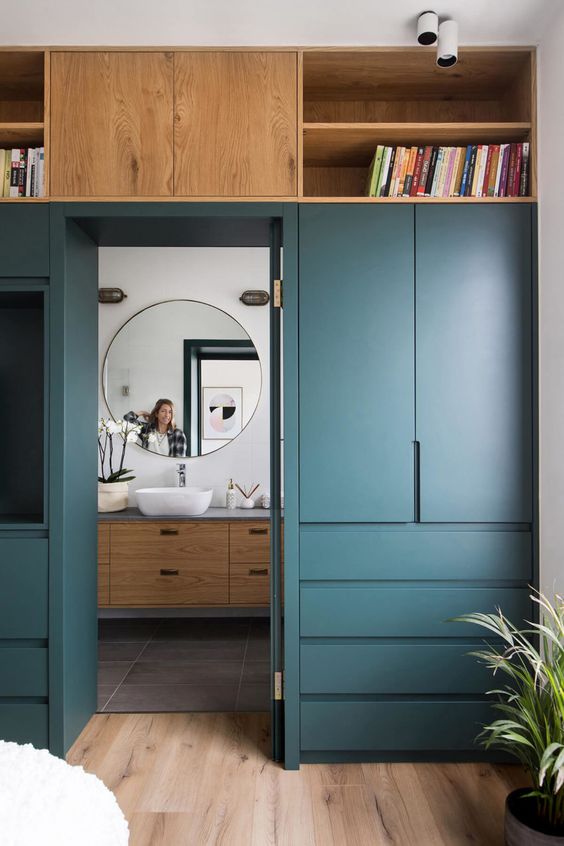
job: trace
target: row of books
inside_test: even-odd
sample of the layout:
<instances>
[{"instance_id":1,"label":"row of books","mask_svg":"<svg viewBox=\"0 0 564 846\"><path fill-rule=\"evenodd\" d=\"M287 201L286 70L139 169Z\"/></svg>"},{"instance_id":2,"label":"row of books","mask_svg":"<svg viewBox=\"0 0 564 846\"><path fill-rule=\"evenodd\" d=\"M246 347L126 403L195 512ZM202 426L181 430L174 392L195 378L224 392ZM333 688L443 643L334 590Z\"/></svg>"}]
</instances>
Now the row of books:
<instances>
[{"instance_id":1,"label":"row of books","mask_svg":"<svg viewBox=\"0 0 564 846\"><path fill-rule=\"evenodd\" d=\"M23 197L44 197L44 147L37 148L24 148L0 149L0 197L18 198Z\"/></svg>"},{"instance_id":2,"label":"row of books","mask_svg":"<svg viewBox=\"0 0 564 846\"><path fill-rule=\"evenodd\" d=\"M431 146L393 147L378 145L368 173L366 193L369 197L508 197L527 196L529 167L529 142L518 143L469 145L465 147Z\"/></svg>"}]
</instances>

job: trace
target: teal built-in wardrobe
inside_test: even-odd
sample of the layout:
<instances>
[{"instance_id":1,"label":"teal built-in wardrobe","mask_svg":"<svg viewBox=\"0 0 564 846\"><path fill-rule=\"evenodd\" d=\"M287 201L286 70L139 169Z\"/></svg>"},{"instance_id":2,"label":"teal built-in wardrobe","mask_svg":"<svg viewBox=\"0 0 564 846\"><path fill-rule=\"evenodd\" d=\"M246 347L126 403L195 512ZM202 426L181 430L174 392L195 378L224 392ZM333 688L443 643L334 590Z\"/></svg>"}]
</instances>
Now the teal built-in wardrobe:
<instances>
[{"instance_id":1,"label":"teal built-in wardrobe","mask_svg":"<svg viewBox=\"0 0 564 846\"><path fill-rule=\"evenodd\" d=\"M533 207L519 203L499 205L378 205L312 204L299 208L299 395L300 759L305 761L472 757L481 721L489 719L486 691L493 685L489 673L466 654L482 641L482 631L449 620L465 612L502 610L517 622L531 614L528 585L536 580L533 529L535 510L534 458L535 398L534 362Z\"/></svg>"},{"instance_id":2,"label":"teal built-in wardrobe","mask_svg":"<svg viewBox=\"0 0 564 846\"><path fill-rule=\"evenodd\" d=\"M191 245L213 232L211 243L268 243L271 220L282 220L284 252L285 725L286 766L322 760L470 758L478 753L474 738L490 712L484 692L492 686L490 675L466 654L480 643L482 632L449 620L463 612L501 608L517 622L531 615L528 585L537 583L535 206L521 202L461 204L339 203L293 203L143 203L6 204L0 208L0 375L5 413L18 422L17 436L7 427L0 442L0 738L32 742L63 755L96 707L96 581L97 245Z\"/></svg>"}]
</instances>

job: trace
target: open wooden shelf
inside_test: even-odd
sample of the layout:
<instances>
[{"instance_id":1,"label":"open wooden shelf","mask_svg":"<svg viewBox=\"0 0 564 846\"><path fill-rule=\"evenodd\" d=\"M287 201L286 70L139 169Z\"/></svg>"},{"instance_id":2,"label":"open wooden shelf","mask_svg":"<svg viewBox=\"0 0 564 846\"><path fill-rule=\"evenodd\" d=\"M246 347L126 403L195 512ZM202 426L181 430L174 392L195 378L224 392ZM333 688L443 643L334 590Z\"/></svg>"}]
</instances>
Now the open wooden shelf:
<instances>
[{"instance_id":1,"label":"open wooden shelf","mask_svg":"<svg viewBox=\"0 0 564 846\"><path fill-rule=\"evenodd\" d=\"M470 143L502 143L528 140L531 129L531 122L473 123L454 123L304 123L304 166L360 165L368 167L377 145L382 144L390 146L435 145L465 146Z\"/></svg>"},{"instance_id":2,"label":"open wooden shelf","mask_svg":"<svg viewBox=\"0 0 564 846\"><path fill-rule=\"evenodd\" d=\"M9 147L29 147L42 146L44 137L44 122L15 123L0 122L0 148Z\"/></svg>"},{"instance_id":3,"label":"open wooden shelf","mask_svg":"<svg viewBox=\"0 0 564 846\"><path fill-rule=\"evenodd\" d=\"M310 49L303 52L303 103L302 126L303 199L329 200L339 198L372 202L411 201L415 198L364 198L368 168L378 144L389 146L464 146L471 144L530 142L529 192L528 202L536 196L536 127L535 52L532 48L512 48L461 48L458 63L451 69L438 68L435 63L436 51L432 48L390 48ZM502 198L449 198L450 202L499 202ZM447 198L417 198L416 202L443 201Z\"/></svg>"}]
</instances>

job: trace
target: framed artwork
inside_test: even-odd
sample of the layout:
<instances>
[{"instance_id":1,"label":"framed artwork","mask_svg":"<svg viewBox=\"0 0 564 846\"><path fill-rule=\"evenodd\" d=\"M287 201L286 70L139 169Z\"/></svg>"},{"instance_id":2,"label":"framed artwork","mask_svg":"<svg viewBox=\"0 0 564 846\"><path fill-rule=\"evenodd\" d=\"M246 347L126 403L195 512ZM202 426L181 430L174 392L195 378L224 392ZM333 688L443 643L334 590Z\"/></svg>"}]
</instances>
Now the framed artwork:
<instances>
[{"instance_id":1,"label":"framed artwork","mask_svg":"<svg viewBox=\"0 0 564 846\"><path fill-rule=\"evenodd\" d=\"M242 395L243 391L241 387L211 387L207 386L202 388L202 439L207 440L230 440L234 438L242 431Z\"/></svg>"}]
</instances>

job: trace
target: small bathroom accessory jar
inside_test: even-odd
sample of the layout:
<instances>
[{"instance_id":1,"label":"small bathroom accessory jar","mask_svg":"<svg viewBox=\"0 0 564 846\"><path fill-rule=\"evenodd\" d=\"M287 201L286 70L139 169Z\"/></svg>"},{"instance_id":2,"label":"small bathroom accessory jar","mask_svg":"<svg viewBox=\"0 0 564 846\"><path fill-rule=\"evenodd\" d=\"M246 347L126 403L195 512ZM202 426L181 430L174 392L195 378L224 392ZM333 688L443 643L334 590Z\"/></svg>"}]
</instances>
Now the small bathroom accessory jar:
<instances>
[{"instance_id":1,"label":"small bathroom accessory jar","mask_svg":"<svg viewBox=\"0 0 564 846\"><path fill-rule=\"evenodd\" d=\"M236 495L232 479L230 479L227 490L226 495L226 508L229 510L234 510L236 507Z\"/></svg>"},{"instance_id":2,"label":"small bathroom accessory jar","mask_svg":"<svg viewBox=\"0 0 564 846\"><path fill-rule=\"evenodd\" d=\"M261 507L264 509L269 509L270 507L270 496L266 493L262 495L261 500Z\"/></svg>"},{"instance_id":3,"label":"small bathroom accessory jar","mask_svg":"<svg viewBox=\"0 0 564 846\"><path fill-rule=\"evenodd\" d=\"M250 509L254 508L255 506L255 502L253 498L249 497L243 497L241 503L241 508Z\"/></svg>"}]
</instances>

